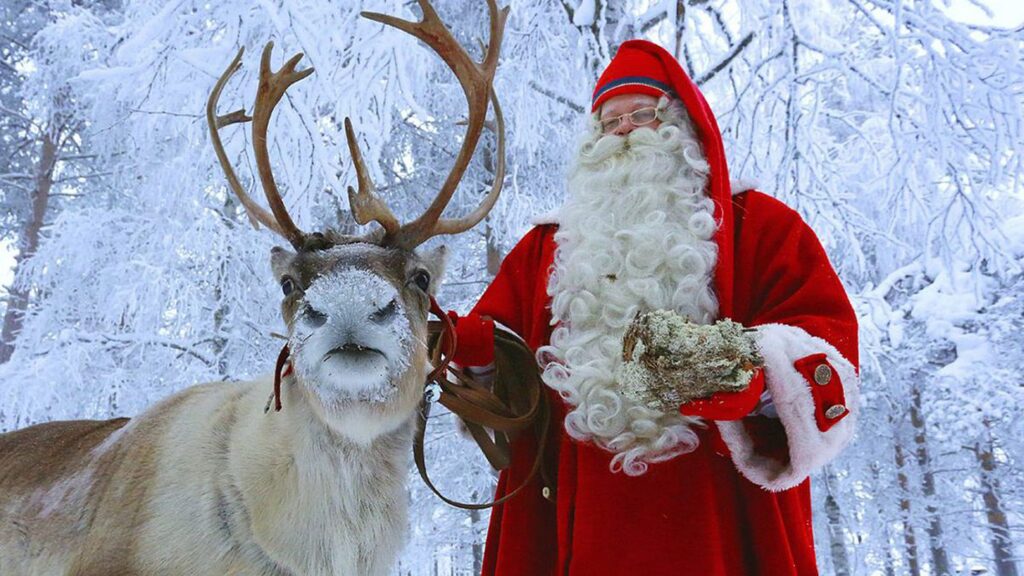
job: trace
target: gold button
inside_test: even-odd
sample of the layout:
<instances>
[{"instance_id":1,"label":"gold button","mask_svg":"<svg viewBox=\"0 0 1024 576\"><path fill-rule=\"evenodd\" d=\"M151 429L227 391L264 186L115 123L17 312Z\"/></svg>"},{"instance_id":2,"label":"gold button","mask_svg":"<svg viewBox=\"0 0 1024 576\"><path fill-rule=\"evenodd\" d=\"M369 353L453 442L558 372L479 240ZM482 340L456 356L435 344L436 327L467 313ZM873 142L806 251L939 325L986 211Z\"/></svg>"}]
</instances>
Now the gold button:
<instances>
[{"instance_id":1,"label":"gold button","mask_svg":"<svg viewBox=\"0 0 1024 576\"><path fill-rule=\"evenodd\" d=\"M814 380L819 385L826 385L831 381L833 374L831 367L827 364L822 364L817 366L814 372Z\"/></svg>"},{"instance_id":2,"label":"gold button","mask_svg":"<svg viewBox=\"0 0 1024 576\"><path fill-rule=\"evenodd\" d=\"M542 496L546 499L550 499L551 491L549 487L545 486L542 490Z\"/></svg>"},{"instance_id":3,"label":"gold button","mask_svg":"<svg viewBox=\"0 0 1024 576\"><path fill-rule=\"evenodd\" d=\"M843 415L847 410L845 406L840 404L838 404L830 407L826 410L825 415L827 419L832 420L836 419Z\"/></svg>"}]
</instances>

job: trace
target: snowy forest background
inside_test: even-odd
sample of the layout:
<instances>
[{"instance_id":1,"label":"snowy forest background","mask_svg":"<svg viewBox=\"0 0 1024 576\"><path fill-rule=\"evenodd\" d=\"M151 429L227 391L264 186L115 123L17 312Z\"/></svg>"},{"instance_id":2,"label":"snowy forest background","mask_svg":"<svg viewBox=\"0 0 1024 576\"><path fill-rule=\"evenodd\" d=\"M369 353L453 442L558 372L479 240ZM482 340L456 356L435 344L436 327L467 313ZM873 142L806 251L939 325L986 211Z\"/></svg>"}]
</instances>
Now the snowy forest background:
<instances>
[{"instance_id":1,"label":"snowy forest background","mask_svg":"<svg viewBox=\"0 0 1024 576\"><path fill-rule=\"evenodd\" d=\"M734 178L747 178L800 211L818 233L855 302L861 320L863 411L858 438L841 458L813 478L816 541L823 574L1021 574L1024 559L1024 267L1024 27L967 5L981 17L971 23L939 0L513 0L496 85L509 126L508 173L502 199L483 225L447 242L452 254L440 302L449 309L468 310L533 216L560 205L566 166L582 128L593 82L620 42L636 36L655 40L673 52L701 85L720 120ZM292 214L305 230L327 225L355 231L343 190L355 180L340 126L352 117L378 186L400 218L418 215L445 176L463 130L464 98L454 78L433 54L408 36L357 17L361 8L415 17L415 2L392 0L210 2L206 0L0 0L0 239L6 254L0 368L0 431L48 420L129 415L190 384L217 379L243 379L270 371L283 329L267 256L276 236L253 229L225 183L208 137L203 108L209 91L239 45L247 48L244 67L222 96L222 112L252 105L259 50L268 39L276 40L275 66L298 50L317 73L291 89L270 128L272 158ZM451 509L429 494L413 472L410 535L397 574L478 574L488 514ZM438 417L428 438L428 460L443 489L464 500L490 496L495 480L484 459L455 431L450 417ZM436 0L438 11L464 44L474 47L487 28L483 1ZM492 142L485 141L448 214L466 212L489 187ZM226 148L249 189L257 188L246 129L225 129Z\"/></svg>"}]
</instances>

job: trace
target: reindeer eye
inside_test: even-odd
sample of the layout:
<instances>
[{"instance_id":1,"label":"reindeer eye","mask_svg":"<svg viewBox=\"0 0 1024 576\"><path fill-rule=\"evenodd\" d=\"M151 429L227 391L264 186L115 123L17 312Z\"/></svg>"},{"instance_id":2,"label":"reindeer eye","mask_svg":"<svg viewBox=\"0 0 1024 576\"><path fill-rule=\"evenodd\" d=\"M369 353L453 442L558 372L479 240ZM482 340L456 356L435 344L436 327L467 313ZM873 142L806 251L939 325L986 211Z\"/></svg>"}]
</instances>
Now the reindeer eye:
<instances>
[{"instance_id":1,"label":"reindeer eye","mask_svg":"<svg viewBox=\"0 0 1024 576\"><path fill-rule=\"evenodd\" d=\"M281 286L284 296L287 296L296 290L296 285L294 281L291 277L285 276L281 281Z\"/></svg>"},{"instance_id":2,"label":"reindeer eye","mask_svg":"<svg viewBox=\"0 0 1024 576\"><path fill-rule=\"evenodd\" d=\"M427 292L430 282L430 277L429 273L423 270L417 270L414 274L411 280L422 292Z\"/></svg>"}]
</instances>

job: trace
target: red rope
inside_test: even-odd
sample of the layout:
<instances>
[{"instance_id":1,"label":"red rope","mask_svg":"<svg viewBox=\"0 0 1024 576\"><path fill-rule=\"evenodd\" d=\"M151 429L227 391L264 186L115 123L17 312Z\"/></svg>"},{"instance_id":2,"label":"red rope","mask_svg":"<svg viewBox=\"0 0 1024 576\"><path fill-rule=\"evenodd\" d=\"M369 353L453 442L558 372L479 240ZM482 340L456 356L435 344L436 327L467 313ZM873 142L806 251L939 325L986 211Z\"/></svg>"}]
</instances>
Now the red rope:
<instances>
[{"instance_id":1,"label":"red rope","mask_svg":"<svg viewBox=\"0 0 1024 576\"><path fill-rule=\"evenodd\" d=\"M426 382L428 384L446 373L449 363L455 352L457 344L457 337L454 324L452 320L441 308L436 301L433 296L430 296L430 311L442 321L442 333L440 336L440 341L444 348L441 361L428 376Z\"/></svg>"},{"instance_id":2,"label":"red rope","mask_svg":"<svg viewBox=\"0 0 1024 576\"><path fill-rule=\"evenodd\" d=\"M276 364L274 386L274 409L277 413L282 410L281 395L281 380L292 373L292 366L289 360L290 351L287 343L280 351ZM282 368L287 363L287 367L282 373Z\"/></svg>"}]
</instances>

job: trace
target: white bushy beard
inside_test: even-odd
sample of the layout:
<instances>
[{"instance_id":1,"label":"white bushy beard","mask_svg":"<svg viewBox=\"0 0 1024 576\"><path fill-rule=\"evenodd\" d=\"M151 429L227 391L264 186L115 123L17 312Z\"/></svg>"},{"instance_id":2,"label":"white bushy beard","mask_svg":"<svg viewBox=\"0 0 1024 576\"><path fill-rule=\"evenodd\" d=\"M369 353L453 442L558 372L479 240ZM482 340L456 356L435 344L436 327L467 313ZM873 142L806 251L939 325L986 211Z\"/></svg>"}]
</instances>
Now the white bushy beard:
<instances>
[{"instance_id":1,"label":"white bushy beard","mask_svg":"<svg viewBox=\"0 0 1024 576\"><path fill-rule=\"evenodd\" d=\"M704 194L709 168L689 120L674 125L664 124L657 129L637 128L626 137L593 135L581 147L569 179L569 199L560 211L554 266L547 288L552 300L552 323L557 323L549 344L536 351L546 384L559 392L571 407L564 424L569 435L579 441L591 441L614 454L610 469L632 475L644 474L649 464L694 451L700 442L690 426L702 424L700 419L649 409L621 396L615 379L622 361L623 334L638 312L668 308L700 324L713 323L719 308L711 282L717 255L713 202Z\"/></svg>"}]
</instances>

